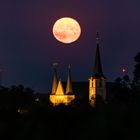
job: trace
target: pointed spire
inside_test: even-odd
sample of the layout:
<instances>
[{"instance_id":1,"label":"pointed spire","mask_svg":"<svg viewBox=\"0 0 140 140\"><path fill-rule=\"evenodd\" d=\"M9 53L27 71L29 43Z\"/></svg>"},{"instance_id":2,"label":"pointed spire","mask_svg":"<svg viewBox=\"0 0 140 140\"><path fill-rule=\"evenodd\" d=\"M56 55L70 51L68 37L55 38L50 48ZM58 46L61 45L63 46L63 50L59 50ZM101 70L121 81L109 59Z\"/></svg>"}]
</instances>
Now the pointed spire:
<instances>
[{"instance_id":1,"label":"pointed spire","mask_svg":"<svg viewBox=\"0 0 140 140\"><path fill-rule=\"evenodd\" d=\"M96 50L95 61L94 65L93 74L95 76L103 76L102 67L100 53L99 45L99 41L100 37L99 39L99 34L97 31L96 38L96 43L97 45Z\"/></svg>"},{"instance_id":2,"label":"pointed spire","mask_svg":"<svg viewBox=\"0 0 140 140\"><path fill-rule=\"evenodd\" d=\"M67 81L66 90L66 94L71 94L72 92L72 86L71 73L71 66L69 64L68 69L68 74Z\"/></svg>"},{"instance_id":3,"label":"pointed spire","mask_svg":"<svg viewBox=\"0 0 140 140\"><path fill-rule=\"evenodd\" d=\"M96 44L100 45L99 44L100 38L99 36L99 32L97 32L96 35Z\"/></svg>"},{"instance_id":4,"label":"pointed spire","mask_svg":"<svg viewBox=\"0 0 140 140\"><path fill-rule=\"evenodd\" d=\"M54 63L52 64L53 68L53 77L52 90L51 94L55 94L57 88L58 82L57 73L56 69L57 63Z\"/></svg>"},{"instance_id":5,"label":"pointed spire","mask_svg":"<svg viewBox=\"0 0 140 140\"><path fill-rule=\"evenodd\" d=\"M56 94L54 95L64 95L64 91L61 80L59 80L58 86L56 90Z\"/></svg>"}]
</instances>

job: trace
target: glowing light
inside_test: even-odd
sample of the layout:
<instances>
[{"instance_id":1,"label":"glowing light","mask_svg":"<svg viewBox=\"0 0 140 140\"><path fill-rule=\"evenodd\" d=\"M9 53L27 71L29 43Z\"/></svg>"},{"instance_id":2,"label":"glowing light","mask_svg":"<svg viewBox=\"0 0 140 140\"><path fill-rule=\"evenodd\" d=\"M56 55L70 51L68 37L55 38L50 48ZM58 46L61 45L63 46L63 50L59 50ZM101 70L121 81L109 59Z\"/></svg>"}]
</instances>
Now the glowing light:
<instances>
[{"instance_id":1,"label":"glowing light","mask_svg":"<svg viewBox=\"0 0 140 140\"><path fill-rule=\"evenodd\" d=\"M28 112L28 110L22 109L19 108L17 111L19 114L23 114Z\"/></svg>"},{"instance_id":2,"label":"glowing light","mask_svg":"<svg viewBox=\"0 0 140 140\"><path fill-rule=\"evenodd\" d=\"M81 33L81 29L79 23L75 20L71 18L67 17L63 17L65 18L62 18L56 21L53 27L53 34L55 38L59 41L63 43L71 43L75 41L79 38Z\"/></svg>"},{"instance_id":3,"label":"glowing light","mask_svg":"<svg viewBox=\"0 0 140 140\"><path fill-rule=\"evenodd\" d=\"M38 102L39 102L39 98L36 98L35 101Z\"/></svg>"},{"instance_id":4,"label":"glowing light","mask_svg":"<svg viewBox=\"0 0 140 140\"><path fill-rule=\"evenodd\" d=\"M60 104L68 105L75 99L75 95L50 95L50 102L54 105L52 106L56 106Z\"/></svg>"},{"instance_id":5,"label":"glowing light","mask_svg":"<svg viewBox=\"0 0 140 140\"><path fill-rule=\"evenodd\" d=\"M55 95L64 95L64 92L61 81L59 81L57 89Z\"/></svg>"},{"instance_id":6,"label":"glowing light","mask_svg":"<svg viewBox=\"0 0 140 140\"><path fill-rule=\"evenodd\" d=\"M120 70L124 73L127 73L128 69L127 71L127 68L124 67Z\"/></svg>"},{"instance_id":7,"label":"glowing light","mask_svg":"<svg viewBox=\"0 0 140 140\"><path fill-rule=\"evenodd\" d=\"M89 80L89 101L91 106L94 106L95 105L96 93L96 80L91 77Z\"/></svg>"},{"instance_id":8,"label":"glowing light","mask_svg":"<svg viewBox=\"0 0 140 140\"><path fill-rule=\"evenodd\" d=\"M64 92L63 87L61 81L59 81L57 89L55 94L54 95L50 95L50 102L54 105L52 106L56 106L60 104L68 105L75 99L75 95L65 95Z\"/></svg>"}]
</instances>

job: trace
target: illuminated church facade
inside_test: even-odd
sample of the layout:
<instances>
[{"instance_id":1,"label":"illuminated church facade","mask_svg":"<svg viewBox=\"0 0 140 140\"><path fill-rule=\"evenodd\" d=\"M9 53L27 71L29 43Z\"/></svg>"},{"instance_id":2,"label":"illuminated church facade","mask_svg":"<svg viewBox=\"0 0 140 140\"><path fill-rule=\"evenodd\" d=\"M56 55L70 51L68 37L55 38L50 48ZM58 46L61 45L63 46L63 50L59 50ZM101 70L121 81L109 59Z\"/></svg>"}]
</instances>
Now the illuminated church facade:
<instances>
[{"instance_id":1,"label":"illuminated church facade","mask_svg":"<svg viewBox=\"0 0 140 140\"><path fill-rule=\"evenodd\" d=\"M89 83L88 93L85 94L88 94L88 101L91 106L93 106L95 105L96 97L99 95L105 102L106 98L106 78L103 73L102 68L102 66L100 54L99 35L98 32L97 31L96 42L96 49L95 60L93 69L93 73L92 74L89 78ZM49 99L50 97L50 101L53 106L56 106L60 104L69 105L73 103L73 102L76 98L76 92L73 92L72 84L71 73L71 69L69 65L68 70L68 75L66 85L66 89L64 92L63 86L61 80L58 80L57 75L57 73L55 65L53 67L53 78L52 89Z\"/></svg>"},{"instance_id":2,"label":"illuminated church facade","mask_svg":"<svg viewBox=\"0 0 140 140\"><path fill-rule=\"evenodd\" d=\"M54 107L55 106L56 106L60 104L68 105L70 104L74 101L75 97L75 94L74 96L72 88L71 73L71 68L69 65L68 70L68 74L66 87L66 91L64 91L63 86L61 80L58 80L57 75L57 73L55 65L53 67L53 78L52 91L50 95L50 101Z\"/></svg>"}]
</instances>

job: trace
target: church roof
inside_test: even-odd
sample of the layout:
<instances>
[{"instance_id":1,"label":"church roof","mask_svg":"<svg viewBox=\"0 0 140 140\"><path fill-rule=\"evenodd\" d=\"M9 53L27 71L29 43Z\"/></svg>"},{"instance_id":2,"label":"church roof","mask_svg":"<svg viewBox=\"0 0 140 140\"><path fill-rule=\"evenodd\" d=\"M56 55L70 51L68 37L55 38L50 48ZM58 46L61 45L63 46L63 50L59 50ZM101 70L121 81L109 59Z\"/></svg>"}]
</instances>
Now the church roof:
<instances>
[{"instance_id":1,"label":"church roof","mask_svg":"<svg viewBox=\"0 0 140 140\"><path fill-rule=\"evenodd\" d=\"M55 95L64 95L64 90L62 85L61 80L59 80L58 87L57 87Z\"/></svg>"},{"instance_id":2,"label":"church roof","mask_svg":"<svg viewBox=\"0 0 140 140\"><path fill-rule=\"evenodd\" d=\"M72 92L72 85L71 72L71 68L69 64L68 69L68 75L66 89L66 94L72 94L73 90Z\"/></svg>"},{"instance_id":3,"label":"church roof","mask_svg":"<svg viewBox=\"0 0 140 140\"><path fill-rule=\"evenodd\" d=\"M105 78L104 74L103 76L102 66L100 53L99 42L99 34L97 31L97 35L96 39L97 43L96 41L97 44L95 58L94 66L93 71L93 77L94 77L98 78L103 77Z\"/></svg>"}]
</instances>

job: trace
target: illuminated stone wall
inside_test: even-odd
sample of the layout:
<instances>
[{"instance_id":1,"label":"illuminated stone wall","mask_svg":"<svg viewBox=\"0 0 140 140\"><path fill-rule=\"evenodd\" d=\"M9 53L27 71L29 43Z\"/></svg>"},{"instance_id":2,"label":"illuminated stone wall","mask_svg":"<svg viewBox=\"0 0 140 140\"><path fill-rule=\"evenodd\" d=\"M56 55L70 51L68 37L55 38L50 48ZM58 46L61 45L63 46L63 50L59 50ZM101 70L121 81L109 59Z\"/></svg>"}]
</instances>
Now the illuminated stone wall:
<instances>
[{"instance_id":1,"label":"illuminated stone wall","mask_svg":"<svg viewBox=\"0 0 140 140\"><path fill-rule=\"evenodd\" d=\"M72 103L71 102L75 99L75 95L50 95L50 101L54 107L55 106L56 106L60 104L68 105Z\"/></svg>"},{"instance_id":2,"label":"illuminated stone wall","mask_svg":"<svg viewBox=\"0 0 140 140\"><path fill-rule=\"evenodd\" d=\"M91 106L94 106L96 97L96 81L95 78L94 80L92 76L89 80L89 102Z\"/></svg>"},{"instance_id":3,"label":"illuminated stone wall","mask_svg":"<svg viewBox=\"0 0 140 140\"><path fill-rule=\"evenodd\" d=\"M106 79L102 77L101 77L98 79L96 79L92 77L90 77L89 82L89 102L91 106L94 106L95 105L96 95L100 95L104 101L105 99L106 101Z\"/></svg>"}]
</instances>

